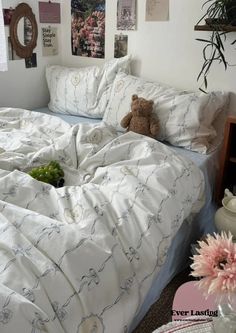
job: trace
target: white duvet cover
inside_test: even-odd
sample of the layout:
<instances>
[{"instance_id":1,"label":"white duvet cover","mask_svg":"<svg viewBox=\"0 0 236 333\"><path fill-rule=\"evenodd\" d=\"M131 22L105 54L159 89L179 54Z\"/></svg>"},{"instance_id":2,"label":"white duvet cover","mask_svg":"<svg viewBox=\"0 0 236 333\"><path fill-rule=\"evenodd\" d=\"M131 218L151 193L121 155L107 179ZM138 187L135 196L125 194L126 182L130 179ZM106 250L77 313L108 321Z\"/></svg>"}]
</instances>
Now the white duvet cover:
<instances>
[{"instance_id":1,"label":"white duvet cover","mask_svg":"<svg viewBox=\"0 0 236 333\"><path fill-rule=\"evenodd\" d=\"M204 183L201 171L190 161L173 153L164 145L152 139L131 132L119 136L110 128L103 125L76 125L72 127L58 118L18 109L0 109L0 333L39 333L43 332L58 333L116 333L127 332L132 319L142 303L153 280L163 264L171 241L184 219L199 210L202 205ZM49 185L35 180L24 172L33 166L47 163L52 160L58 160L65 171L65 187L57 189Z\"/></svg>"}]
</instances>

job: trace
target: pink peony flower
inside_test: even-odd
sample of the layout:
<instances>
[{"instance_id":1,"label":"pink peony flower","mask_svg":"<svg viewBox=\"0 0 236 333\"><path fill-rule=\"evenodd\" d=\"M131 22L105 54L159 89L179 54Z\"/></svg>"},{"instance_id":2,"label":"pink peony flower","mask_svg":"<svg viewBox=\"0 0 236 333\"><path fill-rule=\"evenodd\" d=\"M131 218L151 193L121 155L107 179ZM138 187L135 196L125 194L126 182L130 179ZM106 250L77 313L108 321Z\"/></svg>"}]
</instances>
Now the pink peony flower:
<instances>
[{"instance_id":1,"label":"pink peony flower","mask_svg":"<svg viewBox=\"0 0 236 333\"><path fill-rule=\"evenodd\" d=\"M231 233L227 235L225 232L221 232L221 234L207 235L207 238L203 241L198 241L199 247L197 250L198 254L193 256L193 263L190 267L193 269L192 276L202 278L198 283L199 287L205 290L205 295L207 295L215 293L221 296L225 294L231 294L232 292L236 292L236 243L233 243Z\"/></svg>"}]
</instances>

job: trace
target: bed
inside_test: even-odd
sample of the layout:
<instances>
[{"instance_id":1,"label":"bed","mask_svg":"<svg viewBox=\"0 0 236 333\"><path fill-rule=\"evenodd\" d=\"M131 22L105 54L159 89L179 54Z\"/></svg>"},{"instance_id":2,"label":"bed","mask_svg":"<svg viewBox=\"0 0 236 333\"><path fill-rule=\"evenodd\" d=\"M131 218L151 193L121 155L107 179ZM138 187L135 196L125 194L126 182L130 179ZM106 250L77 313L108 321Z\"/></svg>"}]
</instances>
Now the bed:
<instances>
[{"instance_id":1,"label":"bed","mask_svg":"<svg viewBox=\"0 0 236 333\"><path fill-rule=\"evenodd\" d=\"M189 263L190 250L192 245L205 234L215 232L214 218L216 207L213 197L214 187L214 182L217 170L219 154L219 149L214 150L212 153L206 155L170 145L171 144L165 143L168 147L176 153L181 155L187 158L197 165L201 170L204 176L205 186L204 206L197 215L191 216L183 222L174 239L168 251L166 260L157 277L153 281L151 286L144 300L142 305L137 312L130 326L129 332L132 332L147 312L153 303L159 298L162 291L175 275L182 271ZM55 113L54 114L72 125L79 123L89 123L98 124L102 122L102 118L94 119L85 117L71 116ZM43 108L37 109L33 111L51 115L53 114L47 107ZM176 253L181 253L183 256L177 256Z\"/></svg>"},{"instance_id":2,"label":"bed","mask_svg":"<svg viewBox=\"0 0 236 333\"><path fill-rule=\"evenodd\" d=\"M117 65L126 68L127 58L106 64L101 73L97 68L78 70L53 66L46 72L51 98L49 106L53 113L46 108L31 111L9 108L0 108L0 255L0 331L4 333L15 332L83 333L94 332L132 332L169 281L187 264L191 244L204 234L214 230L213 217L215 208L212 202L212 193L218 153L218 148L204 154L216 136L212 123L223 108L227 98L221 93L200 97L157 85L153 86L117 69ZM161 128L160 137L156 140L132 132L124 133L119 127L119 121L130 102L130 96L137 91L145 97L156 99ZM59 161L65 173L65 186L57 188L33 179L27 172L33 167L42 165L52 160ZM205 117L206 106L209 113Z\"/></svg>"}]
</instances>

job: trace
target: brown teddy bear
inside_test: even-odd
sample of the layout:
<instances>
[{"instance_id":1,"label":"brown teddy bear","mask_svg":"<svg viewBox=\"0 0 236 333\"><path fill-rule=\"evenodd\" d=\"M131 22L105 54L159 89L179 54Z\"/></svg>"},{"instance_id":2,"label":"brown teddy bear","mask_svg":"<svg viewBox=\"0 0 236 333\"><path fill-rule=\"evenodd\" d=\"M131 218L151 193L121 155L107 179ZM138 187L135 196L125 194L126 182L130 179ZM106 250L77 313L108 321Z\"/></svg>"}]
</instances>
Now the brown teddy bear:
<instances>
[{"instance_id":1,"label":"brown teddy bear","mask_svg":"<svg viewBox=\"0 0 236 333\"><path fill-rule=\"evenodd\" d=\"M153 106L154 102L151 100L147 100L143 98L140 98L136 95L132 95L131 110L121 121L121 125L123 128L127 128L127 131L132 131L144 135L155 138L158 132L159 127L158 122L155 116L152 112L153 110Z\"/></svg>"}]
</instances>

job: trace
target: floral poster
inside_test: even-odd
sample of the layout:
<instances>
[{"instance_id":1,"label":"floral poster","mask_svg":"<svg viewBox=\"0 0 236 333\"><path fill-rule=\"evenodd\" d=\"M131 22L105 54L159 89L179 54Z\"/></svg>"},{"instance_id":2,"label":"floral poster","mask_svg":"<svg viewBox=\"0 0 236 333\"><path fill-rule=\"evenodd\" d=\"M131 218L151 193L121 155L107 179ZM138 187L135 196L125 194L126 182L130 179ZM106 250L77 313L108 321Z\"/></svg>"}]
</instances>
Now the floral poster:
<instances>
[{"instance_id":1,"label":"floral poster","mask_svg":"<svg viewBox=\"0 0 236 333\"><path fill-rule=\"evenodd\" d=\"M105 0L71 0L71 20L72 24L71 29L71 39L72 55L79 56L98 58L104 58L105 34Z\"/></svg>"},{"instance_id":2,"label":"floral poster","mask_svg":"<svg viewBox=\"0 0 236 333\"><path fill-rule=\"evenodd\" d=\"M135 30L136 28L136 0L118 0L117 5L117 30Z\"/></svg>"}]
</instances>

